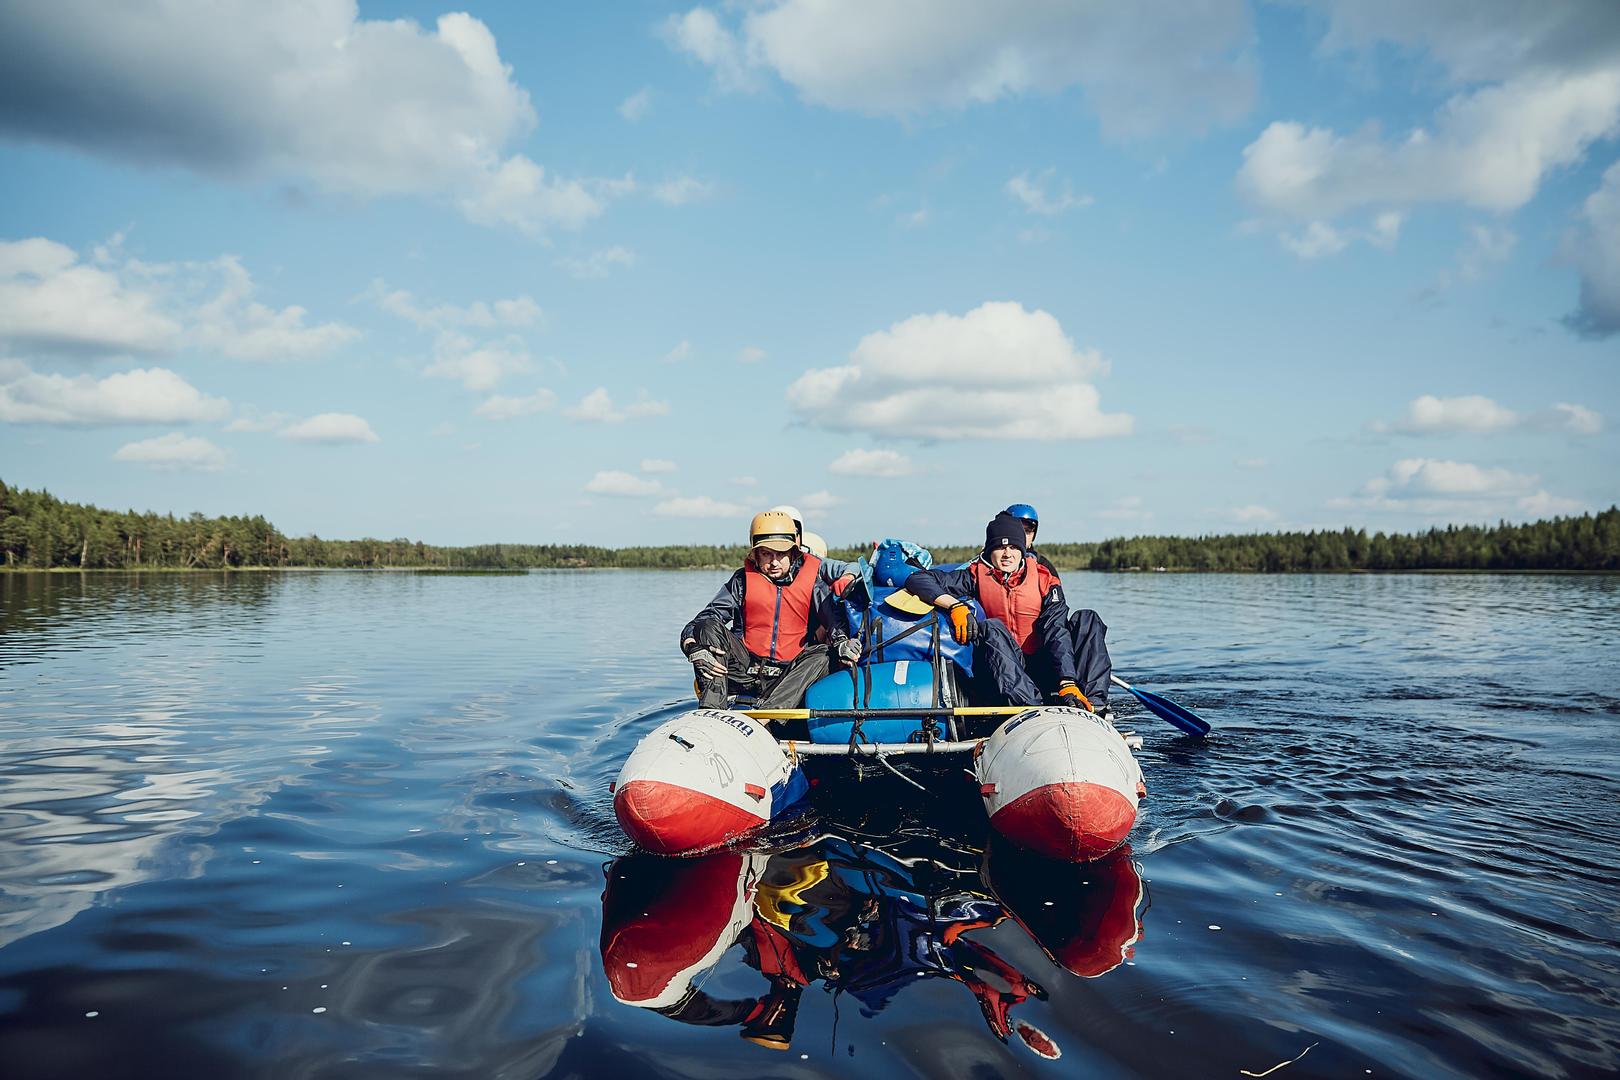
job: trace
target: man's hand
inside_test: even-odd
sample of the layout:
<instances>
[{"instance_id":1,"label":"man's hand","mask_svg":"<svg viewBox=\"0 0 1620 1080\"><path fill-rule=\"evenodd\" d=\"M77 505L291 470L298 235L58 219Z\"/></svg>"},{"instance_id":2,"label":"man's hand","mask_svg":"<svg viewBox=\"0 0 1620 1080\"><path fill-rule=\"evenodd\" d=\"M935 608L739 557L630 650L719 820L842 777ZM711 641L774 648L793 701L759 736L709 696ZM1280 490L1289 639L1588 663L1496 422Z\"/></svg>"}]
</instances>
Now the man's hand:
<instances>
[{"instance_id":1,"label":"man's hand","mask_svg":"<svg viewBox=\"0 0 1620 1080\"><path fill-rule=\"evenodd\" d=\"M1059 685L1058 696L1074 706L1084 708L1087 712L1095 711L1091 703L1073 680L1062 680Z\"/></svg>"},{"instance_id":2,"label":"man's hand","mask_svg":"<svg viewBox=\"0 0 1620 1080\"><path fill-rule=\"evenodd\" d=\"M975 639L978 633L977 621L970 604L964 601L959 601L948 610L953 639L959 644L969 644Z\"/></svg>"},{"instance_id":3,"label":"man's hand","mask_svg":"<svg viewBox=\"0 0 1620 1080\"><path fill-rule=\"evenodd\" d=\"M728 672L725 663L709 650L699 646L686 656L693 666L696 676L699 680L725 677Z\"/></svg>"},{"instance_id":4,"label":"man's hand","mask_svg":"<svg viewBox=\"0 0 1620 1080\"><path fill-rule=\"evenodd\" d=\"M860 642L845 636L841 636L834 639L833 643L835 655L842 664L847 667L853 667L859 660L862 654Z\"/></svg>"}]
</instances>

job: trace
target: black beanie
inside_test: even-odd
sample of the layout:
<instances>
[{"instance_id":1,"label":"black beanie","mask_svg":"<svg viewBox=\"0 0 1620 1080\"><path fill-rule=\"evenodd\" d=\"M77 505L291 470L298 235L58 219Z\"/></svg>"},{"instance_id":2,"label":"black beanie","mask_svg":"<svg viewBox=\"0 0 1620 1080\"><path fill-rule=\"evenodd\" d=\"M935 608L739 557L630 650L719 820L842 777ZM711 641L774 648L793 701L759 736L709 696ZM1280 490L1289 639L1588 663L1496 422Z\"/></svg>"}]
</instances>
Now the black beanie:
<instances>
[{"instance_id":1,"label":"black beanie","mask_svg":"<svg viewBox=\"0 0 1620 1080\"><path fill-rule=\"evenodd\" d=\"M1021 553L1026 551L1026 542L1023 522L1009 514L1004 512L997 515L987 526L985 543L983 554L987 557L995 550L1003 546L1005 542L1018 549Z\"/></svg>"}]
</instances>

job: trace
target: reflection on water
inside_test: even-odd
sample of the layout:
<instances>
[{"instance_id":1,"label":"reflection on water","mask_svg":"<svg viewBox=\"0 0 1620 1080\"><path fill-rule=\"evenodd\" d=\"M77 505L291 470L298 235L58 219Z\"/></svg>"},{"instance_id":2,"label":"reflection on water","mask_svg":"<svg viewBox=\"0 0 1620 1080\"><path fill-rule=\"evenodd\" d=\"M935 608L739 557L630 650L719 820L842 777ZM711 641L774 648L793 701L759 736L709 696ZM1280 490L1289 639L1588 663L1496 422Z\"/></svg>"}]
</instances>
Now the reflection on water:
<instances>
[{"instance_id":1,"label":"reflection on water","mask_svg":"<svg viewBox=\"0 0 1620 1080\"><path fill-rule=\"evenodd\" d=\"M1582 1076L1620 1071L1620 902L1619 577L1074 575L1069 591L1106 614L1121 675L1189 703L1217 727L1203 745L1120 702L1121 722L1140 732L1149 791L1127 857L1097 868L1054 867L984 842L982 812L942 774L917 798L880 785L819 789L816 813L760 851L675 863L631 855L612 818L608 784L640 734L686 707L691 681L671 639L723 574L541 573L518 577L299 573L216 575L0 575L0 1074L10 1077L541 1075L755 1076L771 1060L806 1074L1014 1075L1058 1068L1104 1076L1260 1072L1312 1049L1284 1075Z\"/></svg>"},{"instance_id":2,"label":"reflection on water","mask_svg":"<svg viewBox=\"0 0 1620 1080\"><path fill-rule=\"evenodd\" d=\"M819 983L835 1000L847 993L863 1017L874 1017L911 983L938 978L963 986L975 998L990 1033L1005 1044L1013 1031L1033 1051L1052 1060L1062 1055L1056 1041L1011 1009L1049 994L1040 983L972 935L1012 919L1044 951L1048 959L1076 975L1094 979L1126 961L1142 932L1137 913L1146 893L1127 847L1102 862L1083 867L1057 863L996 843L984 852L923 833L885 840L826 835L806 847L773 855L739 850L684 860L634 853L608 866L602 916L601 963L614 997L689 1025L738 1028L747 1042L782 1051L791 1046L805 988ZM741 945L739 963L759 973L764 984L756 995L722 1000L702 988L734 945Z\"/></svg>"}]
</instances>

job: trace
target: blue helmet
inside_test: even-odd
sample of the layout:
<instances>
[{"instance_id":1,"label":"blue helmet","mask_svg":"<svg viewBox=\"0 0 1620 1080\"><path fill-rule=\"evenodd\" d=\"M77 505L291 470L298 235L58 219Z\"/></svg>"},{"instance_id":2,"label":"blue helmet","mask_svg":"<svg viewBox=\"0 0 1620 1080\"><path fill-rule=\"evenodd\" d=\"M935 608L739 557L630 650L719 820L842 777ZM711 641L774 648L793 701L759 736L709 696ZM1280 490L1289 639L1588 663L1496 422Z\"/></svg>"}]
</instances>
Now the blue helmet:
<instances>
[{"instance_id":1,"label":"blue helmet","mask_svg":"<svg viewBox=\"0 0 1620 1080\"><path fill-rule=\"evenodd\" d=\"M1038 514L1035 508L1028 504L1012 504L1003 512L1034 525L1038 525L1039 521Z\"/></svg>"},{"instance_id":2,"label":"blue helmet","mask_svg":"<svg viewBox=\"0 0 1620 1080\"><path fill-rule=\"evenodd\" d=\"M896 539L886 538L877 545L870 564L873 584L883 587L903 587L912 572L918 569L925 569L932 565L931 553L914 545Z\"/></svg>"}]
</instances>

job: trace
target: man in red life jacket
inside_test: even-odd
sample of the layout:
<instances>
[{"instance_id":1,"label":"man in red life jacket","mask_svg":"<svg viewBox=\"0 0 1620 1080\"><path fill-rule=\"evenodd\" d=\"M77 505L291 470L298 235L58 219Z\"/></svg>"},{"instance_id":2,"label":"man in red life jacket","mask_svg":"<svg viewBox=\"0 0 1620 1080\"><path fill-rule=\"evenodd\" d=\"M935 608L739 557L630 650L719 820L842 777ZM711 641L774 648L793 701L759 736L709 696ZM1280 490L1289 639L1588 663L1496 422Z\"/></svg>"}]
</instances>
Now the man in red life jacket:
<instances>
[{"instance_id":1,"label":"man in red life jacket","mask_svg":"<svg viewBox=\"0 0 1620 1080\"><path fill-rule=\"evenodd\" d=\"M1088 609L1073 609L1070 616L1069 627L1074 646L1074 668L1076 680L1085 696L1100 710L1106 707L1110 688L1111 660L1106 645L1107 627L1095 610ZM1038 512L1031 504L1019 503L1008 506L1005 512L1021 521L1025 535L1027 556L1035 560L1057 580L1058 574L1052 563L1034 547L1039 526Z\"/></svg>"},{"instance_id":2,"label":"man in red life jacket","mask_svg":"<svg viewBox=\"0 0 1620 1080\"><path fill-rule=\"evenodd\" d=\"M960 643L975 641L975 678L982 696L987 690L1010 706L1042 705L1042 689L1064 703L1091 708L1074 679L1073 643L1069 629L1069 614L1057 576L1026 555L1024 527L1019 520L1004 512L989 523L982 555L963 569L944 571L933 569L915 571L907 580L906 588L917 597L949 613L953 637ZM977 621L970 605L961 597L976 597L988 616L984 622Z\"/></svg>"},{"instance_id":3,"label":"man in red life jacket","mask_svg":"<svg viewBox=\"0 0 1620 1080\"><path fill-rule=\"evenodd\" d=\"M798 547L795 523L786 514L770 511L755 515L750 525L750 554L705 607L681 630L681 650L693 665L701 708L724 708L729 693L754 692L759 708L799 708L808 685L832 671L835 661L853 665L860 655L859 643L851 641L834 615L832 589L820 572L821 560ZM830 636L827 644L817 644L818 633L825 628Z\"/></svg>"}]
</instances>

